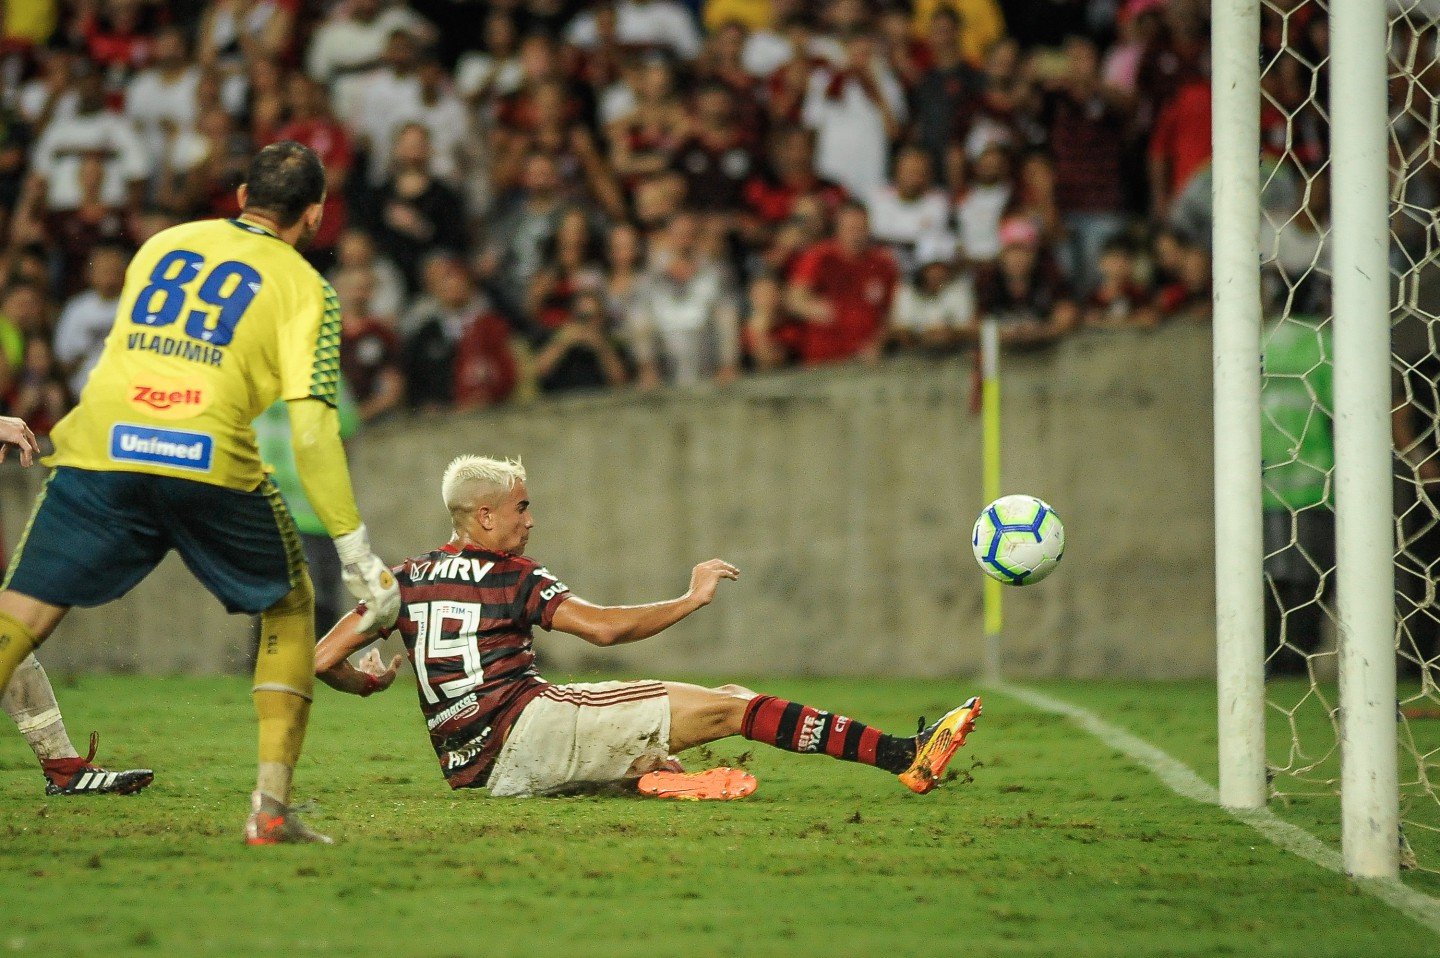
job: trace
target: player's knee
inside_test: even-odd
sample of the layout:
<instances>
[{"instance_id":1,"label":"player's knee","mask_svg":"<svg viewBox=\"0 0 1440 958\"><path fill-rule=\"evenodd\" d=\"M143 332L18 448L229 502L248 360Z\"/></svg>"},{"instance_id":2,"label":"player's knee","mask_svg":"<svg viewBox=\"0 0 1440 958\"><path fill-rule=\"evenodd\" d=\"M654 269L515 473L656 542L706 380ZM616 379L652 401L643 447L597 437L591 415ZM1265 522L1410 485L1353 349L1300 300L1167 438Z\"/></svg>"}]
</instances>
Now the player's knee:
<instances>
[{"instance_id":1,"label":"player's knee","mask_svg":"<svg viewBox=\"0 0 1440 958\"><path fill-rule=\"evenodd\" d=\"M312 582L307 572L302 572L299 582L283 597L276 603L264 612L265 616L300 615L313 616L315 594Z\"/></svg>"},{"instance_id":2,"label":"player's knee","mask_svg":"<svg viewBox=\"0 0 1440 958\"><path fill-rule=\"evenodd\" d=\"M706 711L713 734L719 737L736 733L739 729L743 719L747 702L754 695L739 685L723 685L710 690L712 694Z\"/></svg>"},{"instance_id":3,"label":"player's knee","mask_svg":"<svg viewBox=\"0 0 1440 958\"><path fill-rule=\"evenodd\" d=\"M729 697L735 698L747 701L756 697L757 693L747 688L736 684L730 683L716 687L713 691Z\"/></svg>"},{"instance_id":4,"label":"player's knee","mask_svg":"<svg viewBox=\"0 0 1440 958\"><path fill-rule=\"evenodd\" d=\"M262 614L262 627L255 669L255 690L286 692L308 699L313 692L315 639L313 618L314 592L309 577L306 573L288 594Z\"/></svg>"}]
</instances>

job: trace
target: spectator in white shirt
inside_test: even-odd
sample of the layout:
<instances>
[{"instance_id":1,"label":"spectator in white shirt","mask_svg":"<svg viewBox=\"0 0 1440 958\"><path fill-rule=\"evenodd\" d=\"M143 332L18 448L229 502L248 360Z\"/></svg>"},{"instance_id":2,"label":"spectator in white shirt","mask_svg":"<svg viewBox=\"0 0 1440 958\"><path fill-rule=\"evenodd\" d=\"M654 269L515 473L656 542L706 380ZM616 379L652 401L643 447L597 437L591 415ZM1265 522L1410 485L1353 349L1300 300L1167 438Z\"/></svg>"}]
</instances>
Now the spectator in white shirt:
<instances>
[{"instance_id":1,"label":"spectator in white shirt","mask_svg":"<svg viewBox=\"0 0 1440 958\"><path fill-rule=\"evenodd\" d=\"M803 109L803 122L816 131L816 173L846 188L854 196L866 197L885 184L889 145L906 118L903 91L897 79L876 55L874 37L859 30L848 34L845 42L846 66L817 69L810 77Z\"/></svg>"},{"instance_id":2,"label":"spectator in white shirt","mask_svg":"<svg viewBox=\"0 0 1440 958\"><path fill-rule=\"evenodd\" d=\"M156 36L154 47L154 65L136 75L127 85L125 99L125 113L133 121L149 152L151 164L164 164L178 136L194 128L197 115L196 93L200 80L200 69L188 61L185 37L180 29L172 26L162 29Z\"/></svg>"},{"instance_id":3,"label":"spectator in white shirt","mask_svg":"<svg viewBox=\"0 0 1440 958\"><path fill-rule=\"evenodd\" d=\"M520 36L512 15L502 10L492 10L487 17L485 27L485 49L481 51L467 51L457 61L455 85L457 92L475 107L482 107L499 98L516 92L523 85L524 73L519 56Z\"/></svg>"},{"instance_id":4,"label":"spectator in white shirt","mask_svg":"<svg viewBox=\"0 0 1440 958\"><path fill-rule=\"evenodd\" d=\"M311 76L323 83L330 84L343 75L369 69L378 63L391 33L398 29L410 32L423 41L433 40L433 27L422 17L402 3L393 4L385 0L352 0L347 4L336 5L332 16L315 31L307 50L306 69Z\"/></svg>"},{"instance_id":5,"label":"spectator in white shirt","mask_svg":"<svg viewBox=\"0 0 1440 958\"><path fill-rule=\"evenodd\" d=\"M999 255L1001 247L999 236L1000 222L1014 192L1009 157L1001 144L989 144L975 160L971 182L962 189L956 200L955 213L963 255L972 263L993 263Z\"/></svg>"},{"instance_id":6,"label":"spectator in white shirt","mask_svg":"<svg viewBox=\"0 0 1440 958\"><path fill-rule=\"evenodd\" d=\"M112 328L130 254L126 247L113 243L101 243L93 249L88 266L88 288L67 301L60 315L54 338L54 355L65 375L72 397L78 398L103 349L105 340Z\"/></svg>"},{"instance_id":7,"label":"spectator in white shirt","mask_svg":"<svg viewBox=\"0 0 1440 958\"><path fill-rule=\"evenodd\" d=\"M813 41L810 20L805 14L801 0L771 0L771 27L757 28L747 35L741 57L742 63L747 71L756 77L767 78L799 54L803 57L821 56Z\"/></svg>"},{"instance_id":8,"label":"spectator in white shirt","mask_svg":"<svg viewBox=\"0 0 1440 958\"><path fill-rule=\"evenodd\" d=\"M81 171L87 159L97 159L102 165L99 199L108 208L138 207L145 180L151 169L148 152L129 119L106 107L101 75L89 70L77 80L76 112L72 116L55 118L43 133L32 154L32 173L26 204L32 211L42 214L64 213L78 208L84 199Z\"/></svg>"},{"instance_id":9,"label":"spectator in white shirt","mask_svg":"<svg viewBox=\"0 0 1440 958\"><path fill-rule=\"evenodd\" d=\"M370 184L379 186L389 176L392 146L399 131L408 124L420 124L431 135L431 174L457 187L463 174L464 151L470 130L470 118L462 101L451 91L447 73L431 53L420 51L413 36L399 30L390 36L385 53L386 65L368 74L357 101L352 105L352 116L342 117L361 134L368 146Z\"/></svg>"},{"instance_id":10,"label":"spectator in white shirt","mask_svg":"<svg viewBox=\"0 0 1440 958\"><path fill-rule=\"evenodd\" d=\"M379 320L393 324L399 319L405 307L406 289L404 275L390 258L379 253L374 238L361 228L351 228L344 231L338 240L336 264L329 274L332 284L340 272L346 269L370 273L373 282L367 310Z\"/></svg>"},{"instance_id":11,"label":"spectator in white shirt","mask_svg":"<svg viewBox=\"0 0 1440 958\"><path fill-rule=\"evenodd\" d=\"M335 14L317 29L309 45L306 58L306 71L314 78L330 87L335 111L347 123L353 119L346 109L355 103L359 88L365 85L364 73L380 65L390 37L397 30L406 32L422 43L434 40L434 31L429 22L403 4L392 4L384 0L352 0L349 4L337 5Z\"/></svg>"},{"instance_id":12,"label":"spectator in white shirt","mask_svg":"<svg viewBox=\"0 0 1440 958\"><path fill-rule=\"evenodd\" d=\"M701 47L701 38L694 19L682 4L668 0L605 0L614 6L617 20L616 31L619 42L625 46L667 48L678 58L688 61L696 57ZM582 49L590 49L598 43L599 36L594 9L581 14L572 21L565 33L565 42Z\"/></svg>"},{"instance_id":13,"label":"spectator in white shirt","mask_svg":"<svg viewBox=\"0 0 1440 958\"><path fill-rule=\"evenodd\" d=\"M343 89L332 98L337 117L357 134L371 151L370 175L373 183L377 172L382 178L388 159L388 145L403 117L411 113L419 99L420 83L418 72L420 49L414 38L403 30L396 30L387 38L380 63L373 68L351 78Z\"/></svg>"},{"instance_id":14,"label":"spectator in white shirt","mask_svg":"<svg viewBox=\"0 0 1440 958\"><path fill-rule=\"evenodd\" d=\"M946 350L975 341L977 329L977 300L973 282L969 274L956 268L957 245L953 236L946 234L933 234L921 238L915 247L916 274L897 289L890 318L890 337L902 346L936 350Z\"/></svg>"},{"instance_id":15,"label":"spectator in white shirt","mask_svg":"<svg viewBox=\"0 0 1440 958\"><path fill-rule=\"evenodd\" d=\"M35 130L40 130L55 118L73 115L78 97L74 88L75 75L78 58L76 53L58 48L40 52L42 74L20 85L17 95L16 105L24 120Z\"/></svg>"},{"instance_id":16,"label":"spectator in white shirt","mask_svg":"<svg viewBox=\"0 0 1440 958\"><path fill-rule=\"evenodd\" d=\"M420 87L412 118L430 131L433 152L432 171L435 176L459 188L467 168L467 150L471 144L472 125L470 113L452 87L448 72L432 54L423 55L418 72Z\"/></svg>"},{"instance_id":17,"label":"spectator in white shirt","mask_svg":"<svg viewBox=\"0 0 1440 958\"><path fill-rule=\"evenodd\" d=\"M872 238L890 247L904 275L909 276L916 269L915 244L924 236L947 231L949 216L949 202L944 192L934 187L931 156L922 146L910 145L901 149L896 158L893 185L883 186L871 193L867 200Z\"/></svg>"},{"instance_id":18,"label":"spectator in white shirt","mask_svg":"<svg viewBox=\"0 0 1440 958\"><path fill-rule=\"evenodd\" d=\"M217 0L205 5L207 9L202 19L197 44L197 56L201 63L229 70L241 70L247 58L280 59L291 49L294 37L295 13L300 4L291 0Z\"/></svg>"},{"instance_id":19,"label":"spectator in white shirt","mask_svg":"<svg viewBox=\"0 0 1440 958\"><path fill-rule=\"evenodd\" d=\"M638 384L643 389L656 388L664 379L679 385L692 385L708 378L725 385L737 376L740 351L739 302L725 267L701 251L699 220L693 213L683 212L674 215L665 230L662 244L642 282L628 319L628 338L639 369Z\"/></svg>"}]
</instances>

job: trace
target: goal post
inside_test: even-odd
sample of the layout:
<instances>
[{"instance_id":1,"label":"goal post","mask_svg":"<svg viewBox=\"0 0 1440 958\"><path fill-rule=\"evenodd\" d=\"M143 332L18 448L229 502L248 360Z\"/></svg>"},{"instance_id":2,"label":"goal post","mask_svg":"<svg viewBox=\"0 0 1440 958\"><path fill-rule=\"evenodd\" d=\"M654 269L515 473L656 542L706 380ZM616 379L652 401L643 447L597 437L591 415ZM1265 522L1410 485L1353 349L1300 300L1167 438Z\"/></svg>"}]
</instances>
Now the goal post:
<instances>
[{"instance_id":1,"label":"goal post","mask_svg":"<svg viewBox=\"0 0 1440 958\"><path fill-rule=\"evenodd\" d=\"M1259 163L1260 141L1260 0L1213 0L1212 54L1213 224L1214 339L1213 343L1216 597L1219 789L1221 804L1231 808L1258 809L1266 803L1261 484L1261 301L1259 267L1260 193Z\"/></svg>"},{"instance_id":2,"label":"goal post","mask_svg":"<svg viewBox=\"0 0 1440 958\"><path fill-rule=\"evenodd\" d=\"M1346 871L1357 876L1390 877L1398 873L1399 799L1396 748L1396 668L1394 626L1394 527L1390 407L1389 114L1387 107L1387 6L1375 0L1331 0L1330 102L1333 225L1334 405L1337 594L1341 728L1342 847Z\"/></svg>"},{"instance_id":3,"label":"goal post","mask_svg":"<svg viewBox=\"0 0 1440 958\"><path fill-rule=\"evenodd\" d=\"M1440 793L1428 776L1439 750L1430 732L1397 734L1397 560L1407 559L1427 588L1400 623L1422 673L1440 660L1415 634L1430 616L1440 637L1440 604L1434 590L1440 544L1396 542L1392 359L1412 390L1420 369L1392 356L1391 321L1413 315L1430 330L1428 359L1440 364L1437 342L1440 236L1432 228L1440 182L1429 173L1440 116L1423 81L1440 45L1433 19L1415 12L1418 0L1212 0L1214 366L1217 673L1220 800L1231 809L1261 809L1272 794L1337 794L1345 871L1358 877L1394 877L1401 859L1399 748L1407 748L1406 822L1440 835ZM1415 454L1440 476L1440 413L1431 409ZM1407 230L1406 262L1391 260L1398 240L1391 207L1420 224ZM1421 462L1408 478L1423 506L1433 507ZM1440 692L1428 677L1410 698L1434 700ZM1274 750L1266 750L1266 713L1276 716ZM1334 628L1336 653L1326 645L1327 623ZM1338 708L1330 686L1338 665ZM1423 529L1440 528L1440 508Z\"/></svg>"}]
</instances>

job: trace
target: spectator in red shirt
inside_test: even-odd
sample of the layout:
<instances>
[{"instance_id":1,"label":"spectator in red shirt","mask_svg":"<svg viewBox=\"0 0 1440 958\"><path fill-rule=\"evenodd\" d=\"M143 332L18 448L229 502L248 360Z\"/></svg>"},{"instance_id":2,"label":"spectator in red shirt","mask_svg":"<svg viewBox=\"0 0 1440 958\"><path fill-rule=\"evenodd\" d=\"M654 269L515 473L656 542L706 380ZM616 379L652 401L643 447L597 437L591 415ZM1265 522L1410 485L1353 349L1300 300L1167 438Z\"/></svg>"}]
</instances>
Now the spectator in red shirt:
<instances>
[{"instance_id":1,"label":"spectator in red shirt","mask_svg":"<svg viewBox=\"0 0 1440 958\"><path fill-rule=\"evenodd\" d=\"M1037 347L1051 344L1074 329L1079 317L1079 311L1049 253L1042 245L1040 232L1030 220L1013 217L1003 222L1000 229L1001 252L994 269L984 276L978 292L983 314L999 323L1002 342L1024 347Z\"/></svg>"},{"instance_id":2,"label":"spectator in red shirt","mask_svg":"<svg viewBox=\"0 0 1440 958\"><path fill-rule=\"evenodd\" d=\"M703 84L718 83L731 93L734 117L739 126L754 135L761 128L765 118L760 105L761 81L746 69L744 63L744 50L747 38L747 29L742 24L732 21L721 26L708 38L696 65L697 76Z\"/></svg>"},{"instance_id":3,"label":"spectator in red shirt","mask_svg":"<svg viewBox=\"0 0 1440 958\"><path fill-rule=\"evenodd\" d=\"M248 136L225 110L213 107L200 115L193 144L187 148L189 162L179 188L179 200L181 208L201 214L222 217L236 216L240 212L234 191L244 179L246 169L254 148Z\"/></svg>"},{"instance_id":4,"label":"spectator in red shirt","mask_svg":"<svg viewBox=\"0 0 1440 958\"><path fill-rule=\"evenodd\" d=\"M929 46L925 41L914 35L912 17L907 5L896 4L883 6L878 18L877 33L880 38L881 54L898 80L907 91L915 91L924 75L935 66L935 59Z\"/></svg>"},{"instance_id":5,"label":"spectator in red shirt","mask_svg":"<svg viewBox=\"0 0 1440 958\"><path fill-rule=\"evenodd\" d=\"M153 36L163 5L150 5L137 0L104 0L86 7L75 25L83 40L88 58L98 66L123 74L145 66L150 59Z\"/></svg>"},{"instance_id":6,"label":"spectator in red shirt","mask_svg":"<svg viewBox=\"0 0 1440 958\"><path fill-rule=\"evenodd\" d=\"M1116 238L1107 243L1101 254L1098 265L1099 281L1085 301L1082 322L1086 328L1110 329L1131 326L1150 328L1158 323L1158 312L1151 306L1152 292L1137 281L1134 251L1124 238Z\"/></svg>"},{"instance_id":7,"label":"spectator in red shirt","mask_svg":"<svg viewBox=\"0 0 1440 958\"><path fill-rule=\"evenodd\" d=\"M732 94L721 84L711 84L702 88L695 98L691 127L676 148L672 162L673 168L687 179L687 203L713 220L720 219L726 228L732 226L731 218L741 205L743 188L759 165L751 146L751 132L742 128L736 120Z\"/></svg>"},{"instance_id":8,"label":"spectator in red shirt","mask_svg":"<svg viewBox=\"0 0 1440 958\"><path fill-rule=\"evenodd\" d=\"M568 320L574 297L581 292L596 292L602 289L605 281L599 238L585 209L570 206L561 213L554 235L543 245L542 258L545 264L530 282L526 297L525 316L532 326L552 332Z\"/></svg>"},{"instance_id":9,"label":"spectator in red shirt","mask_svg":"<svg viewBox=\"0 0 1440 958\"><path fill-rule=\"evenodd\" d=\"M334 261L336 244L347 223L347 208L344 193L353 158L351 140L344 127L332 115L324 87L306 74L297 71L291 75L286 88L290 119L274 133L274 141L293 140L312 148L324 163L327 189L322 223L306 252L307 258L322 271Z\"/></svg>"},{"instance_id":10,"label":"spectator in red shirt","mask_svg":"<svg viewBox=\"0 0 1440 958\"><path fill-rule=\"evenodd\" d=\"M370 422L397 407L404 400L405 385L400 366L400 344L394 330L371 314L370 303L375 287L375 279L370 269L354 267L341 270L334 285L341 309L342 329L340 356L342 374L358 405L358 413L362 422Z\"/></svg>"},{"instance_id":11,"label":"spectator in red shirt","mask_svg":"<svg viewBox=\"0 0 1440 958\"><path fill-rule=\"evenodd\" d=\"M751 179L744 189L744 201L750 211L766 226L775 226L785 221L793 214L797 201L808 196L819 196L830 210L835 209L846 196L841 187L817 176L814 171L812 135L802 127L788 125L776 131L771 138L765 171Z\"/></svg>"},{"instance_id":12,"label":"spectator in red shirt","mask_svg":"<svg viewBox=\"0 0 1440 958\"><path fill-rule=\"evenodd\" d=\"M409 406L432 411L447 407L472 408L496 404L507 399L518 381L517 366L509 344L509 328L483 295L479 294L463 262L452 253L435 253L425 262L424 273L427 298L415 308L422 313L414 319L415 329L405 343L405 374Z\"/></svg>"},{"instance_id":13,"label":"spectator in red shirt","mask_svg":"<svg viewBox=\"0 0 1440 958\"><path fill-rule=\"evenodd\" d=\"M861 204L846 201L837 212L834 237L811 247L800 255L791 272L786 297L788 309L804 321L800 344L802 362L813 365L859 358L870 363L878 359L899 271L890 253L870 240L868 213Z\"/></svg>"},{"instance_id":14,"label":"spectator in red shirt","mask_svg":"<svg viewBox=\"0 0 1440 958\"><path fill-rule=\"evenodd\" d=\"M826 65L827 61L815 54L813 30L810 21L803 15L796 14L782 22L783 41L791 50L790 57L773 70L766 81L766 106L772 126L776 128L800 122L811 73L817 68Z\"/></svg>"},{"instance_id":15,"label":"spectator in red shirt","mask_svg":"<svg viewBox=\"0 0 1440 958\"><path fill-rule=\"evenodd\" d=\"M1066 234L1063 261L1075 290L1085 295L1095 286L1101 249L1124 228L1122 170L1128 112L1124 95L1101 84L1099 52L1091 40L1074 36L1064 44L1068 60L1066 76L1050 90L1047 100L1050 137L1055 160L1055 191L1057 208L1063 219Z\"/></svg>"},{"instance_id":16,"label":"spectator in red shirt","mask_svg":"<svg viewBox=\"0 0 1440 958\"><path fill-rule=\"evenodd\" d=\"M1180 250L1178 272L1174 279L1160 289L1154 304L1164 321L1186 320L1199 322L1208 321L1211 315L1212 301L1210 255L1206 248L1196 245L1186 245Z\"/></svg>"},{"instance_id":17,"label":"spectator in red shirt","mask_svg":"<svg viewBox=\"0 0 1440 958\"><path fill-rule=\"evenodd\" d=\"M1211 156L1211 93L1209 80L1198 78L1183 85L1173 98L1160 112L1151 135L1149 153L1152 217L1162 221L1169 215L1171 204L1182 192L1195 172L1209 163Z\"/></svg>"},{"instance_id":18,"label":"spectator in red shirt","mask_svg":"<svg viewBox=\"0 0 1440 958\"><path fill-rule=\"evenodd\" d=\"M610 165L628 188L634 189L640 179L670 168L674 151L687 126L684 106L675 90L674 71L663 57L651 56L628 68L629 87L633 92L633 106L606 125Z\"/></svg>"},{"instance_id":19,"label":"spectator in red shirt","mask_svg":"<svg viewBox=\"0 0 1440 958\"><path fill-rule=\"evenodd\" d=\"M514 390L518 380L518 370L510 344L510 329L499 315L492 311L478 314L469 322L457 344L454 371L454 406L460 410L483 408L505 402Z\"/></svg>"}]
</instances>

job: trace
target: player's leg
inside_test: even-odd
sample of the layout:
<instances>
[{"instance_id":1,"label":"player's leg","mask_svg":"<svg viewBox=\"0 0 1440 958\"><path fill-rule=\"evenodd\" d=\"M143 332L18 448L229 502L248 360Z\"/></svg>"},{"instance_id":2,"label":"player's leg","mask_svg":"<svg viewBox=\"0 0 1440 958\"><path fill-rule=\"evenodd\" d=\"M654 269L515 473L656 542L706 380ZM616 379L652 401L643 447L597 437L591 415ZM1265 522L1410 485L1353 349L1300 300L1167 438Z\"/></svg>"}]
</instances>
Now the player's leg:
<instances>
[{"instance_id":1,"label":"player's leg","mask_svg":"<svg viewBox=\"0 0 1440 958\"><path fill-rule=\"evenodd\" d=\"M0 700L0 707L13 720L39 760L78 758L78 754L69 738L57 701L44 669L32 654L26 657L15 670Z\"/></svg>"},{"instance_id":2,"label":"player's leg","mask_svg":"<svg viewBox=\"0 0 1440 958\"><path fill-rule=\"evenodd\" d=\"M90 755L82 759L71 744L47 676L31 653L50 635L72 605L98 605L122 595L149 572L164 554L164 546L151 530L124 512L129 506L126 474L107 474L61 468L52 473L38 499L6 574L5 588L0 595L0 702L36 753L47 779L46 792L52 795L134 793L153 782L153 772L146 768L113 772L92 764L97 737L92 734Z\"/></svg>"},{"instance_id":3,"label":"player's leg","mask_svg":"<svg viewBox=\"0 0 1440 958\"><path fill-rule=\"evenodd\" d=\"M670 710L670 752L675 753L740 733L748 703L758 695L754 692L738 685L728 685L712 688L686 683L664 682Z\"/></svg>"},{"instance_id":4,"label":"player's leg","mask_svg":"<svg viewBox=\"0 0 1440 958\"><path fill-rule=\"evenodd\" d=\"M68 609L47 603L7 588L0 592L0 690L7 691L12 677L27 659L33 660L31 654L53 631ZM22 549L18 551L12 563L12 572L23 560L23 542Z\"/></svg>"},{"instance_id":5,"label":"player's leg","mask_svg":"<svg viewBox=\"0 0 1440 958\"><path fill-rule=\"evenodd\" d=\"M0 706L12 718L40 761L79 757L67 734L62 717L47 675L33 654L27 653L12 670L0 696ZM64 614L65 610L7 590L0 594L0 636L18 634L17 649L27 644L33 649L49 636Z\"/></svg>"},{"instance_id":6,"label":"player's leg","mask_svg":"<svg viewBox=\"0 0 1440 958\"><path fill-rule=\"evenodd\" d=\"M291 841L330 841L307 828L288 810L294 769L300 757L307 728L313 692L315 636L314 631L314 596L309 577L302 571L302 582L262 615L260 647L257 656L252 695L259 728L256 790L252 799L252 815L247 827L247 841L255 845Z\"/></svg>"},{"instance_id":7,"label":"player's leg","mask_svg":"<svg viewBox=\"0 0 1440 958\"><path fill-rule=\"evenodd\" d=\"M291 785L307 728L314 681L314 593L305 565L299 534L274 483L267 479L257 490L248 493L176 479L161 479L155 486L156 505L182 559L207 589L231 612L262 615L252 694L259 730L257 781L245 838L251 844L330 840L306 828L289 809Z\"/></svg>"},{"instance_id":8,"label":"player's leg","mask_svg":"<svg viewBox=\"0 0 1440 958\"><path fill-rule=\"evenodd\" d=\"M942 719L911 738L891 735L852 719L734 685L711 689L683 683L665 683L671 706L671 747L674 752L736 734L751 740L800 754L825 754L835 758L871 765L896 774L912 791L927 792L937 784L955 750L963 744L981 712L981 704L976 697L947 713Z\"/></svg>"}]
</instances>

